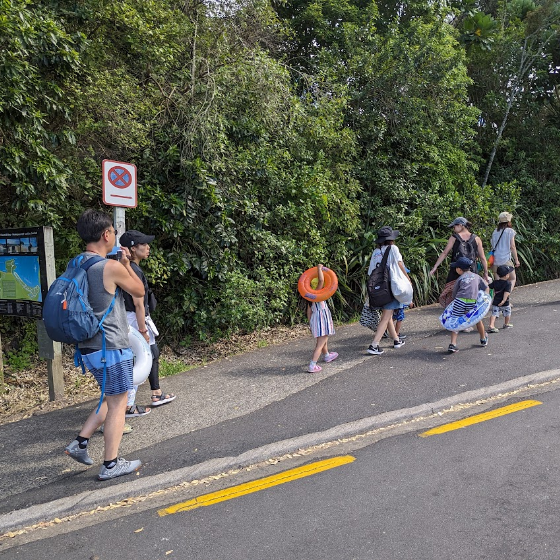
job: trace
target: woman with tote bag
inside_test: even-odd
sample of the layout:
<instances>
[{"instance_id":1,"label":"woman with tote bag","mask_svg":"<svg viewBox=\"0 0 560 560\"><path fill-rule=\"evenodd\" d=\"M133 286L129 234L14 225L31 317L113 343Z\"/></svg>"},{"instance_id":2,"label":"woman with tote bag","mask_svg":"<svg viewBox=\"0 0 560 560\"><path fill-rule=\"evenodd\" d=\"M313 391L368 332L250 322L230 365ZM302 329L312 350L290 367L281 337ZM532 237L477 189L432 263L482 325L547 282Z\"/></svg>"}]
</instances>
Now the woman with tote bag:
<instances>
[{"instance_id":1,"label":"woman with tote bag","mask_svg":"<svg viewBox=\"0 0 560 560\"><path fill-rule=\"evenodd\" d=\"M377 246L372 255L368 271L368 277L381 262L386 251L390 251L387 260L386 258L387 265L392 272L397 267L411 285L401 254L398 248L395 244L395 239L399 236L399 231L395 230L388 226L384 226L378 230L378 237L376 241ZM404 304L394 297L393 300L386 304L382 308L381 315L374 338L367 350L368 353L374 355L380 355L385 352L379 348L379 343L385 331L388 330L390 336L393 340L393 348L399 348L405 344L405 340L400 340L392 320L393 310L404 308ZM393 278L392 276L391 286L393 289Z\"/></svg>"}]
</instances>

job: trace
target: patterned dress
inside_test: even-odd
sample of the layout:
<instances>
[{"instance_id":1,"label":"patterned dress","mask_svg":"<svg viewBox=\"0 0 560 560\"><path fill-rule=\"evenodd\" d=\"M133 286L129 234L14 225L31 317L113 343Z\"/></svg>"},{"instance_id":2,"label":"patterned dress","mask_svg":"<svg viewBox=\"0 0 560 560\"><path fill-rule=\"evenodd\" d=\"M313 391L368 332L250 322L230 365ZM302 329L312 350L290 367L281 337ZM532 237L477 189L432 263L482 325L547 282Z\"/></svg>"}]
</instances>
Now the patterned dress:
<instances>
[{"instance_id":1,"label":"patterned dress","mask_svg":"<svg viewBox=\"0 0 560 560\"><path fill-rule=\"evenodd\" d=\"M314 302L311 305L312 315L311 313L310 324L311 332L315 338L322 336L326 336L335 334L335 331L332 318L331 313L326 301Z\"/></svg>"}]
</instances>

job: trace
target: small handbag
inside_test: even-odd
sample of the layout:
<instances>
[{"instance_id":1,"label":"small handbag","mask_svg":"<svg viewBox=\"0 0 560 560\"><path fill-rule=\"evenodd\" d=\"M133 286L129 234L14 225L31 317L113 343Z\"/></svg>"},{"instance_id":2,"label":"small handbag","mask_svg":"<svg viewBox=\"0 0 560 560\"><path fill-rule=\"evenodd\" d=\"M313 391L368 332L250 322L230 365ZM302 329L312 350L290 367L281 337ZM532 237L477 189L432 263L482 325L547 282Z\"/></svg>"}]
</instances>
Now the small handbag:
<instances>
[{"instance_id":1,"label":"small handbag","mask_svg":"<svg viewBox=\"0 0 560 560\"><path fill-rule=\"evenodd\" d=\"M381 310L377 309L373 309L366 303L365 303L362 310L359 322L359 324L373 331L376 331L380 320L381 314Z\"/></svg>"},{"instance_id":2,"label":"small handbag","mask_svg":"<svg viewBox=\"0 0 560 560\"><path fill-rule=\"evenodd\" d=\"M440 305L445 309L453 299L452 294L453 290L456 280L454 280L447 283L446 284L438 300Z\"/></svg>"}]
</instances>

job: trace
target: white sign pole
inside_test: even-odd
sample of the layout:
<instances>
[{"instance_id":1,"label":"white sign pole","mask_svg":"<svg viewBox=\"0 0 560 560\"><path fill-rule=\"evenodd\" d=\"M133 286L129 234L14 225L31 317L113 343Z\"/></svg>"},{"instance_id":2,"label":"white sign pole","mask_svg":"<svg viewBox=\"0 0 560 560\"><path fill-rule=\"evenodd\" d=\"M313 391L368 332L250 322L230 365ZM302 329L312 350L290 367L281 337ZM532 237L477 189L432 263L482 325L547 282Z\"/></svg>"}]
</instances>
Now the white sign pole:
<instances>
[{"instance_id":1,"label":"white sign pole","mask_svg":"<svg viewBox=\"0 0 560 560\"><path fill-rule=\"evenodd\" d=\"M124 207L114 207L113 212L114 222L114 226L116 230L116 237L115 246L118 247L121 245L119 243L121 235L126 231L125 214L126 211Z\"/></svg>"}]
</instances>

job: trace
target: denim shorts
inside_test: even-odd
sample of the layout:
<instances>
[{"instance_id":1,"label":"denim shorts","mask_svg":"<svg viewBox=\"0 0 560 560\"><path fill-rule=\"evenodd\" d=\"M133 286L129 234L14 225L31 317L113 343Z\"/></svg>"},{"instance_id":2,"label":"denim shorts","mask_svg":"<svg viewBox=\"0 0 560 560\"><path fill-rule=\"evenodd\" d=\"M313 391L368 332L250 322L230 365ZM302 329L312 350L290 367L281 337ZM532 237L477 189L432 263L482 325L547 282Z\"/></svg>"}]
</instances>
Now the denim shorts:
<instances>
[{"instance_id":1,"label":"denim shorts","mask_svg":"<svg viewBox=\"0 0 560 560\"><path fill-rule=\"evenodd\" d=\"M504 317L508 317L511 316L511 305L503 306L497 306L493 305L492 308L492 316L497 317L499 317L501 311Z\"/></svg>"},{"instance_id":2,"label":"denim shorts","mask_svg":"<svg viewBox=\"0 0 560 560\"><path fill-rule=\"evenodd\" d=\"M393 310L402 309L404 306L404 304L400 303L397 299L393 299L392 301L382 307L383 310L389 310L387 309Z\"/></svg>"}]
</instances>

